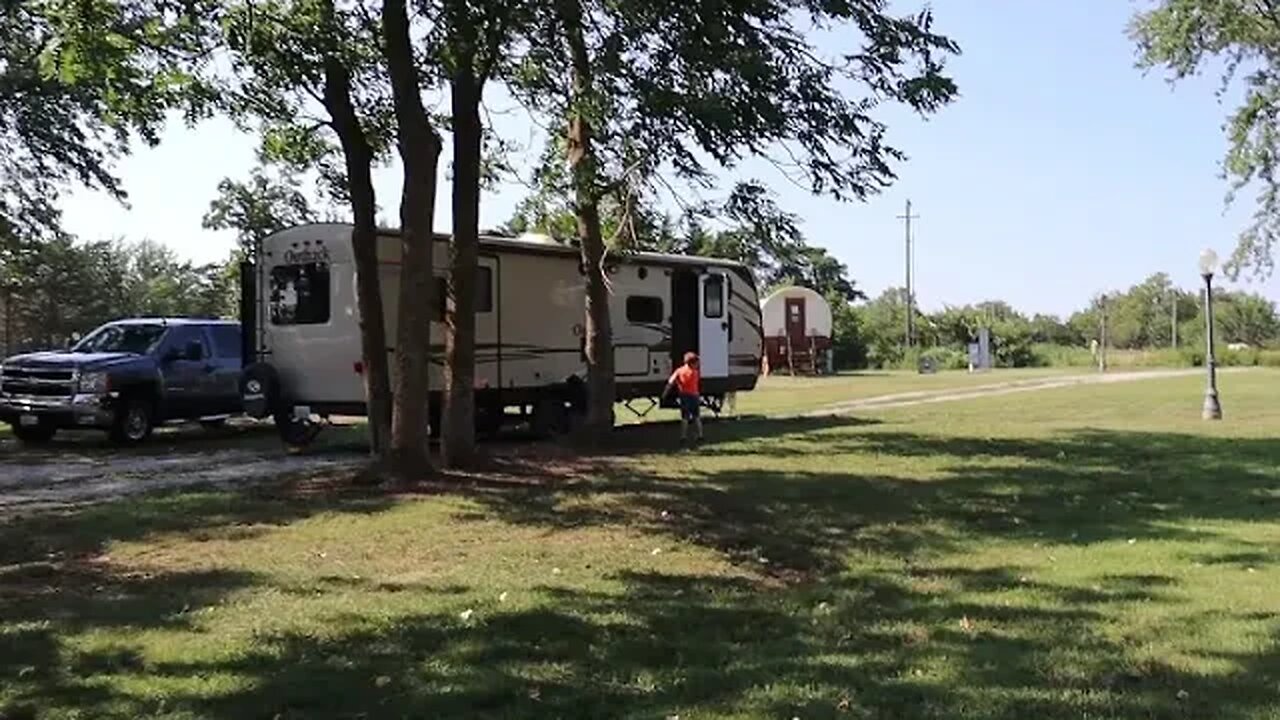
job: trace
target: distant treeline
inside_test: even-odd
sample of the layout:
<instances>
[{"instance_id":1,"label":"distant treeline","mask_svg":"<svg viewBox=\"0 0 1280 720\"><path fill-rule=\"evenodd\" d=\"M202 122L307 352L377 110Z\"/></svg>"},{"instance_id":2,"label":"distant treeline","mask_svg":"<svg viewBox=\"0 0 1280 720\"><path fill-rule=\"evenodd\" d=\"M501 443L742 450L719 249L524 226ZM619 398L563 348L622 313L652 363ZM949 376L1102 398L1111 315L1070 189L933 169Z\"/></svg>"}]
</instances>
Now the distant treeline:
<instances>
[{"instance_id":1,"label":"distant treeline","mask_svg":"<svg viewBox=\"0 0 1280 720\"><path fill-rule=\"evenodd\" d=\"M923 354L941 368L967 367L967 347L981 327L991 328L996 364L1002 367L1021 367L1093 364L1092 341L1101 341L1102 315L1105 310L1110 365L1191 365L1203 363L1205 352L1202 292L1174 287L1165 273L1158 273L1125 291L1110 292L1094 298L1089 305L1066 318L1052 315L1021 313L1006 302L996 300L966 306L949 306L935 313L915 312L915 349L906 353L904 339L906 304L903 289L891 289L863 304L849 304L835 299L837 365L845 369L914 367ZM1217 351L1223 364L1280 364L1280 352L1267 352L1280 346L1280 322L1274 302L1254 293L1214 290Z\"/></svg>"},{"instance_id":2,"label":"distant treeline","mask_svg":"<svg viewBox=\"0 0 1280 720\"><path fill-rule=\"evenodd\" d=\"M7 355L22 351L61 347L77 333L85 333L103 322L131 316L234 316L237 296L236 262L199 265L179 260L172 250L154 242L101 241L82 243L65 237L47 241L11 245L0 264L0 351Z\"/></svg>"}]
</instances>

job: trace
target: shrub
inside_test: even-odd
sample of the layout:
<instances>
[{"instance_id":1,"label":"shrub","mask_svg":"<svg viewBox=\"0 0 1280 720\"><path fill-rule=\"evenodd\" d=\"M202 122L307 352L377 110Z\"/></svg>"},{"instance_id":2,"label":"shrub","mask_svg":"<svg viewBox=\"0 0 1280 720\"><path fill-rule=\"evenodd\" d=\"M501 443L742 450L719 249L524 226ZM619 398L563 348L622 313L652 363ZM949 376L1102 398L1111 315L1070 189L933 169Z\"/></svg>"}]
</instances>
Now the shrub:
<instances>
[{"instance_id":1,"label":"shrub","mask_svg":"<svg viewBox=\"0 0 1280 720\"><path fill-rule=\"evenodd\" d=\"M1031 350L1033 367L1092 367L1096 362L1091 352L1086 348L1074 346L1066 346L1041 343L1033 346Z\"/></svg>"},{"instance_id":2,"label":"shrub","mask_svg":"<svg viewBox=\"0 0 1280 720\"><path fill-rule=\"evenodd\" d=\"M1184 364L1196 367L1203 367L1205 363L1205 353L1203 347L1199 346L1184 346L1179 352Z\"/></svg>"},{"instance_id":3,"label":"shrub","mask_svg":"<svg viewBox=\"0 0 1280 720\"><path fill-rule=\"evenodd\" d=\"M1219 366L1257 366L1259 358L1259 350L1255 348L1246 348L1239 350L1220 350L1217 354L1217 361Z\"/></svg>"},{"instance_id":4,"label":"shrub","mask_svg":"<svg viewBox=\"0 0 1280 720\"><path fill-rule=\"evenodd\" d=\"M953 370L968 369L968 354L949 347L933 347L918 354L921 359L930 358L938 370Z\"/></svg>"}]
</instances>

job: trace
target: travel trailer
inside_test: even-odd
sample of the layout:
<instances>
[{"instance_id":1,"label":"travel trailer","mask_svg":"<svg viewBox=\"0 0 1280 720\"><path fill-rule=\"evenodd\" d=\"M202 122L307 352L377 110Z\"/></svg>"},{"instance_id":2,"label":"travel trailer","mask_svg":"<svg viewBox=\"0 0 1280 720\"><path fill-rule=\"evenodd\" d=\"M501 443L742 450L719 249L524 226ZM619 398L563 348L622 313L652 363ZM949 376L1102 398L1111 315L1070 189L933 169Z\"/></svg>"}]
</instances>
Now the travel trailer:
<instances>
[{"instance_id":1,"label":"travel trailer","mask_svg":"<svg viewBox=\"0 0 1280 720\"><path fill-rule=\"evenodd\" d=\"M258 417L275 417L287 442L307 441L318 418L366 413L351 225L309 224L281 231L264 239L257 262L246 265L241 287L246 367L241 383L247 412ZM478 430L492 432L508 419L521 415L542 432L566 431L586 405L584 340L585 282L578 250L537 234L518 237L482 237L479 257L475 373ZM608 266L618 402L660 398L670 374L687 350L700 354L706 405L717 413L726 395L755 388L761 361L762 337L759 301L751 271L741 264L712 258L642 253L611 256ZM378 251L388 343L396 338L400 242L397 231L380 231ZM431 377L433 418L438 418L443 358L443 301L448 250L447 236L435 237L436 318L430 330L434 352Z\"/></svg>"},{"instance_id":2,"label":"travel trailer","mask_svg":"<svg viewBox=\"0 0 1280 720\"><path fill-rule=\"evenodd\" d=\"M781 288L770 294L762 303L762 323L764 335L766 372L775 373L785 369L790 375L831 373L833 369L832 342L833 322L830 306L822 295L809 288L794 286Z\"/></svg>"}]
</instances>

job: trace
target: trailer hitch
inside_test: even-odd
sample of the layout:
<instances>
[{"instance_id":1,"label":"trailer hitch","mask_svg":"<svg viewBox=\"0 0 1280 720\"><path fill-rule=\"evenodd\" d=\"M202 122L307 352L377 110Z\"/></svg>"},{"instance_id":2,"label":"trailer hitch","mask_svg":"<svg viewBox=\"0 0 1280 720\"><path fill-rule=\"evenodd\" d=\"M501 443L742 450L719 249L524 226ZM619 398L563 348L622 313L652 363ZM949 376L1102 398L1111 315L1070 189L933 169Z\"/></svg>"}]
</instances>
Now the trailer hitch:
<instances>
[{"instance_id":1,"label":"trailer hitch","mask_svg":"<svg viewBox=\"0 0 1280 720\"><path fill-rule=\"evenodd\" d=\"M632 406L633 399L628 399L623 402L623 406L631 412L638 418L645 418L651 411L659 406L659 402L652 398L642 398L649 404L642 410L638 410Z\"/></svg>"}]
</instances>

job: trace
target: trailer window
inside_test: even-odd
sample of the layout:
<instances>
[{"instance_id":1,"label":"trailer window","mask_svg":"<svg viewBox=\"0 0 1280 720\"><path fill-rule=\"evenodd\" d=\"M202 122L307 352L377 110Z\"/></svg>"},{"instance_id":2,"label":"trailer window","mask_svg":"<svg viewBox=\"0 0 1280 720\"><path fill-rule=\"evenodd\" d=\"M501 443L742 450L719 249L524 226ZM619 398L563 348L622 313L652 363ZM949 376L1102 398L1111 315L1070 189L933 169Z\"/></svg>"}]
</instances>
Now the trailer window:
<instances>
[{"instance_id":1,"label":"trailer window","mask_svg":"<svg viewBox=\"0 0 1280 720\"><path fill-rule=\"evenodd\" d=\"M647 296L628 296L626 303L626 312L627 320L632 323L655 324L661 324L664 320L663 312L664 308L662 298Z\"/></svg>"},{"instance_id":2,"label":"trailer window","mask_svg":"<svg viewBox=\"0 0 1280 720\"><path fill-rule=\"evenodd\" d=\"M270 305L271 323L278 325L326 324L330 319L330 274L328 265L323 263L283 265L272 268L270 280Z\"/></svg>"},{"instance_id":3,"label":"trailer window","mask_svg":"<svg viewBox=\"0 0 1280 720\"><path fill-rule=\"evenodd\" d=\"M704 316L708 318L719 318L724 316L724 276L717 274L713 274L706 277L704 284Z\"/></svg>"},{"instance_id":4,"label":"trailer window","mask_svg":"<svg viewBox=\"0 0 1280 720\"><path fill-rule=\"evenodd\" d=\"M481 266L477 268L476 282L477 286L477 293L475 309L475 313L489 313L493 311L493 301L492 272L491 268ZM437 322L444 322L446 315L446 308L448 293L447 279L438 275L435 279L435 318Z\"/></svg>"},{"instance_id":5,"label":"trailer window","mask_svg":"<svg viewBox=\"0 0 1280 720\"><path fill-rule=\"evenodd\" d=\"M477 274L476 278L477 284L476 312L481 313L488 313L493 311L493 301L492 272L490 268L482 266L477 268Z\"/></svg>"}]
</instances>

